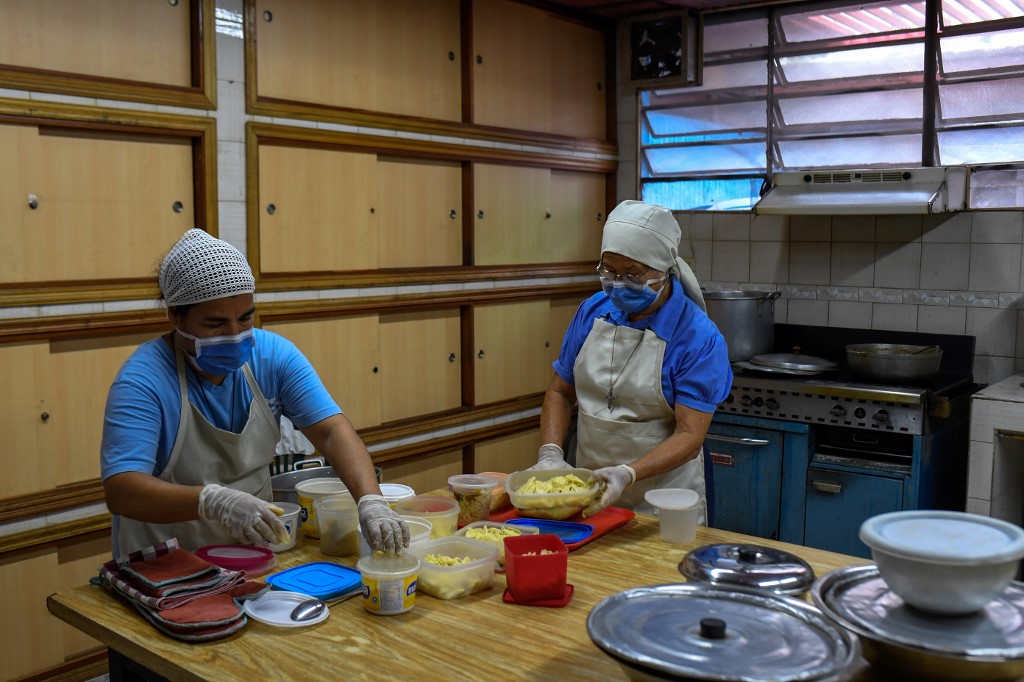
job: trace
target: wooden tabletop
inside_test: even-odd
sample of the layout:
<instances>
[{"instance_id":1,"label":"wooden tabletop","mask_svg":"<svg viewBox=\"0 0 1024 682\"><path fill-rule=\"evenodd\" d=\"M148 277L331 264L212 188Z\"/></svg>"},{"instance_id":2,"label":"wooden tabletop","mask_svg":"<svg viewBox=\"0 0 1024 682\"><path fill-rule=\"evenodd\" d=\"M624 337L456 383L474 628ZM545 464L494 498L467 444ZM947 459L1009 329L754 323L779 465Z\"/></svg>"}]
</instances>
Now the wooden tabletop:
<instances>
[{"instance_id":1,"label":"wooden tabletop","mask_svg":"<svg viewBox=\"0 0 1024 682\"><path fill-rule=\"evenodd\" d=\"M505 577L497 573L492 588L461 599L443 600L419 593L412 610L398 616L376 616L364 611L360 597L332 606L329 618L317 625L297 628L275 627L251 620L239 634L213 643L190 644L174 640L156 630L123 600L97 586L87 585L53 594L48 599L49 612L151 670L172 680L205 680L251 682L275 680L380 679L406 680L461 679L518 680L626 680L620 666L589 640L585 623L592 608L603 598L628 588L685 581L676 568L687 551L706 544L743 542L781 548L805 559L820 576L834 569L864 561L853 557L702 527L691 545L668 545L661 540L656 516L639 515L626 525L575 550L569 555L568 580L575 588L571 603L560 609L503 604ZM295 549L280 554L274 571L309 562L326 560L354 566L357 557L332 558L321 556L317 541L301 538ZM857 682L877 679L870 668L860 661L848 678Z\"/></svg>"}]
</instances>

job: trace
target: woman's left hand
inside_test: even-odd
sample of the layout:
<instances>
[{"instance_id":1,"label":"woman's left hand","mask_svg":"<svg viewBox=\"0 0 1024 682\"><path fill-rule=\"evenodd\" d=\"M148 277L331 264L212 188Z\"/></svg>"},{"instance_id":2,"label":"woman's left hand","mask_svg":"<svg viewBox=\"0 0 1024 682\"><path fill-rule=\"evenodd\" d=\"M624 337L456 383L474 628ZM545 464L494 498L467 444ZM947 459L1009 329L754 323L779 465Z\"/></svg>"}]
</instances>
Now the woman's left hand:
<instances>
[{"instance_id":1,"label":"woman's left hand","mask_svg":"<svg viewBox=\"0 0 1024 682\"><path fill-rule=\"evenodd\" d=\"M626 465L618 465L613 467L607 467L595 470L591 481L599 481L603 488L597 497L583 512L584 517L592 516L617 501L627 486L635 482L635 472Z\"/></svg>"}]
</instances>

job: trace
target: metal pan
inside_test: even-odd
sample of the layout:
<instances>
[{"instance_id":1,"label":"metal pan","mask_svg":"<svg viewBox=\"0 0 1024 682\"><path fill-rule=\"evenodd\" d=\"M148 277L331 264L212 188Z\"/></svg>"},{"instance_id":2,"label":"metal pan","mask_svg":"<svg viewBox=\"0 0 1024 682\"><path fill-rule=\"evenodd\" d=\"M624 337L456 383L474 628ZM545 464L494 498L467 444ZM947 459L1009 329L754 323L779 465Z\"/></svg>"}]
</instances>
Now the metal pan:
<instances>
[{"instance_id":1,"label":"metal pan","mask_svg":"<svg viewBox=\"0 0 1024 682\"><path fill-rule=\"evenodd\" d=\"M751 363L772 368L812 372L818 372L835 369L839 366L835 363L822 358L795 353L777 353L773 354L757 355L750 359Z\"/></svg>"},{"instance_id":2,"label":"metal pan","mask_svg":"<svg viewBox=\"0 0 1024 682\"><path fill-rule=\"evenodd\" d=\"M847 364L853 371L875 379L890 380L918 380L930 378L938 373L941 364L943 352L938 346L929 346L898 344L869 343L846 345Z\"/></svg>"}]
</instances>

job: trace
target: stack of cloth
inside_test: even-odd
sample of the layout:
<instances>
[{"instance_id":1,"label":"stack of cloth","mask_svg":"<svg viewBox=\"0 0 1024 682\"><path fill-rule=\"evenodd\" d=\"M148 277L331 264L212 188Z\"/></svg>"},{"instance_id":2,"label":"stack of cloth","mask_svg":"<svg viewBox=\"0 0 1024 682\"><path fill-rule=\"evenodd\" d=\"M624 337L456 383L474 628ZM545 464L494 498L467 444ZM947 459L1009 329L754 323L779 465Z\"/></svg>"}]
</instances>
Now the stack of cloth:
<instances>
[{"instance_id":1,"label":"stack of cloth","mask_svg":"<svg viewBox=\"0 0 1024 682\"><path fill-rule=\"evenodd\" d=\"M264 583L245 579L245 571L230 571L212 564L179 547L177 539L172 539L108 562L99 567L99 576L91 581L125 597L156 629L174 638L192 642L210 641L227 637L240 630L248 622L242 607L244 601L258 597L270 588Z\"/></svg>"}]
</instances>

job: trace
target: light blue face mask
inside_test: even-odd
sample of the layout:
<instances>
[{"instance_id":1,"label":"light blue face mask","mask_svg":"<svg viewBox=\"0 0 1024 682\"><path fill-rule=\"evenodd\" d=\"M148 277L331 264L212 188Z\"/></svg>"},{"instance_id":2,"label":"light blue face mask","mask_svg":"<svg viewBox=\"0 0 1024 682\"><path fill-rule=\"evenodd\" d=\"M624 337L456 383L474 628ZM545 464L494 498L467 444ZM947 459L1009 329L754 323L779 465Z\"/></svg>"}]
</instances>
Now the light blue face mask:
<instances>
[{"instance_id":1,"label":"light blue face mask","mask_svg":"<svg viewBox=\"0 0 1024 682\"><path fill-rule=\"evenodd\" d=\"M641 285L634 284L623 280L609 280L602 277L601 282L603 290L607 294L614 305L626 313L638 313L651 306L656 300L658 293L651 289L650 284L662 280L652 280Z\"/></svg>"},{"instance_id":2,"label":"light blue face mask","mask_svg":"<svg viewBox=\"0 0 1024 682\"><path fill-rule=\"evenodd\" d=\"M197 337L177 329L178 334L193 341L195 345L195 356L192 358L199 369L210 374L220 376L238 369L250 359L255 345L254 332L252 328L235 335L227 335L208 337Z\"/></svg>"}]
</instances>

